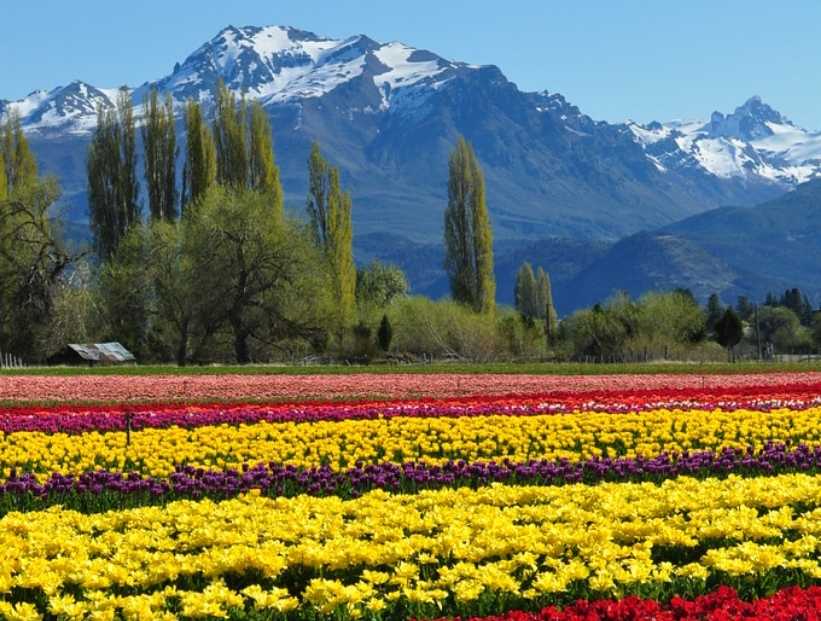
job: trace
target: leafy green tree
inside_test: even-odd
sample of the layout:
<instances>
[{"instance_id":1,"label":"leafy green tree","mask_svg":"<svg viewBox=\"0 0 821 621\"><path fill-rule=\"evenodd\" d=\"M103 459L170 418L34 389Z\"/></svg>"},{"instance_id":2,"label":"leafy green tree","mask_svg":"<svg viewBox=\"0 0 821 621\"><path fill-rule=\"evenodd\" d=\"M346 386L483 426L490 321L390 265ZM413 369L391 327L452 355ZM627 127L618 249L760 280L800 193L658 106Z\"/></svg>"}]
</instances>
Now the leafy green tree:
<instances>
[{"instance_id":1,"label":"leafy green tree","mask_svg":"<svg viewBox=\"0 0 821 621\"><path fill-rule=\"evenodd\" d=\"M393 338L393 329L387 314L384 314L380 323L377 335L379 347L384 352L388 352Z\"/></svg>"},{"instance_id":2,"label":"leafy green tree","mask_svg":"<svg viewBox=\"0 0 821 621\"><path fill-rule=\"evenodd\" d=\"M759 312L758 325L762 342L783 351L787 351L796 345L800 340L800 321L797 315L791 310L783 306L764 306Z\"/></svg>"},{"instance_id":3,"label":"leafy green tree","mask_svg":"<svg viewBox=\"0 0 821 621\"><path fill-rule=\"evenodd\" d=\"M284 199L279 170L276 164L274 151L271 125L267 115L259 102L255 102L251 107L250 126L249 169L249 179L248 184L250 188L264 193L270 197L275 212L280 219L284 216Z\"/></svg>"},{"instance_id":4,"label":"leafy green tree","mask_svg":"<svg viewBox=\"0 0 821 621\"><path fill-rule=\"evenodd\" d=\"M99 109L97 126L89 148L87 164L90 218L97 253L104 260L110 258L130 227L140 221L140 206L138 202L139 188L137 177L136 133L132 101L128 89L121 89L118 96L116 109Z\"/></svg>"},{"instance_id":5,"label":"leafy green tree","mask_svg":"<svg viewBox=\"0 0 821 621\"><path fill-rule=\"evenodd\" d=\"M156 221L151 224L148 233L148 252L151 257L148 273L149 285L152 291L152 315L155 334L161 335L160 339L170 347L169 354L162 357L173 358L179 366L185 366L190 358L192 341L198 336L210 337L216 330L216 326L210 326L208 317L212 301L209 294L204 289L205 275L210 268L210 256L196 254L191 244L189 231L194 214L189 214L178 222Z\"/></svg>"},{"instance_id":6,"label":"leafy green tree","mask_svg":"<svg viewBox=\"0 0 821 621\"><path fill-rule=\"evenodd\" d=\"M698 342L705 337L705 317L694 298L680 291L664 293L648 293L639 300L639 331L644 335L654 337L657 341L672 344L681 344Z\"/></svg>"},{"instance_id":7,"label":"leafy green tree","mask_svg":"<svg viewBox=\"0 0 821 621\"><path fill-rule=\"evenodd\" d=\"M104 328L104 339L120 342L136 356L139 361L149 359L149 336L152 295L149 267L151 262L148 244L148 228L139 221L129 228L101 269L98 281L98 295Z\"/></svg>"},{"instance_id":8,"label":"leafy green tree","mask_svg":"<svg viewBox=\"0 0 821 621\"><path fill-rule=\"evenodd\" d=\"M813 325L813 340L817 351L821 352L821 312L816 312L814 316Z\"/></svg>"},{"instance_id":9,"label":"leafy green tree","mask_svg":"<svg viewBox=\"0 0 821 621\"><path fill-rule=\"evenodd\" d=\"M609 309L597 305L591 309L578 311L567 320L565 328L569 333L573 343L574 355L577 359L605 362L619 360L623 357L625 343L628 337L627 328L617 315Z\"/></svg>"},{"instance_id":10,"label":"leafy green tree","mask_svg":"<svg viewBox=\"0 0 821 621\"><path fill-rule=\"evenodd\" d=\"M734 348L741 340L743 336L743 325L741 320L732 308L727 308L721 318L715 325L716 339L721 346L728 350L728 355L733 357Z\"/></svg>"},{"instance_id":11,"label":"leafy green tree","mask_svg":"<svg viewBox=\"0 0 821 621\"><path fill-rule=\"evenodd\" d=\"M183 174L182 206L195 203L202 199L208 190L216 184L217 174L217 163L216 148L212 134L204 119L201 106L198 102L190 101L186 106L185 118L187 142L186 157Z\"/></svg>"},{"instance_id":12,"label":"leafy green tree","mask_svg":"<svg viewBox=\"0 0 821 621\"><path fill-rule=\"evenodd\" d=\"M350 194L342 191L340 184L340 173L338 168L332 166L326 161L315 142L312 148L309 160L309 192L307 200L307 210L311 224L311 229L315 242L325 255L332 278L333 293L337 302L336 316L337 334L341 342L344 330L352 324L355 307L356 293L356 269L353 257L352 240L352 202Z\"/></svg>"},{"instance_id":13,"label":"leafy green tree","mask_svg":"<svg viewBox=\"0 0 821 621\"><path fill-rule=\"evenodd\" d=\"M41 361L47 353L39 347L43 333L47 329L53 311L55 296L74 257L67 252L49 211L61 195L54 179L39 180L26 178L25 167L15 173L15 184L11 196L0 202L0 349L31 360ZM23 162L27 159L23 153Z\"/></svg>"},{"instance_id":14,"label":"leafy green tree","mask_svg":"<svg viewBox=\"0 0 821 621\"><path fill-rule=\"evenodd\" d=\"M217 88L215 117L213 133L216 147L217 179L220 184L238 191L245 189L248 183L248 156L246 140L246 125L247 107L244 100L238 103L234 95L221 80Z\"/></svg>"},{"instance_id":15,"label":"leafy green tree","mask_svg":"<svg viewBox=\"0 0 821 621\"><path fill-rule=\"evenodd\" d=\"M460 138L449 159L448 204L445 214L444 235L446 252L445 267L449 277L452 295L455 301L468 305L476 311L492 313L495 308L495 282L493 272L492 232L485 197L485 186L484 177L472 147L464 138Z\"/></svg>"},{"instance_id":16,"label":"leafy green tree","mask_svg":"<svg viewBox=\"0 0 821 621\"><path fill-rule=\"evenodd\" d=\"M149 212L152 220L174 220L177 215L176 162L179 152L176 141L176 132L173 105L170 94L167 97L165 103L161 105L157 90L153 87L145 104L145 118L142 130L145 178L149 204Z\"/></svg>"},{"instance_id":17,"label":"leafy green tree","mask_svg":"<svg viewBox=\"0 0 821 621\"><path fill-rule=\"evenodd\" d=\"M316 267L323 264L313 245L298 226L289 222L277 222L271 216L269 197L257 192L237 192L216 187L208 193L193 214L191 232L195 263L201 263L201 256L208 256L208 269L203 275L200 283L201 291L207 292L209 303L208 318L216 326L226 325L231 333L236 361L243 364L258 358L267 359L278 341L288 338L299 338L315 342L323 336L324 317L328 314L329 304L323 297L328 288L327 271Z\"/></svg>"},{"instance_id":18,"label":"leafy green tree","mask_svg":"<svg viewBox=\"0 0 821 621\"><path fill-rule=\"evenodd\" d=\"M399 267L374 260L365 268L358 271L356 279L356 299L359 306L364 307L373 307L380 309L387 307L395 298L407 295L409 286L405 275Z\"/></svg>"}]
</instances>

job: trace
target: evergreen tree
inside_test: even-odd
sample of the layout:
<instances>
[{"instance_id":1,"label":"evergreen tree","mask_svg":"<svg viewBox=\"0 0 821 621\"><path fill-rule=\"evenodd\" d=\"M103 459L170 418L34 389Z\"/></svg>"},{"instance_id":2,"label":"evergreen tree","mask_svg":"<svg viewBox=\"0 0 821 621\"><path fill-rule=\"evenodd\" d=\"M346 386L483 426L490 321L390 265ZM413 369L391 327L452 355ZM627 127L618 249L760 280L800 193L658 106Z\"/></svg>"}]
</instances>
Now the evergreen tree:
<instances>
[{"instance_id":1,"label":"evergreen tree","mask_svg":"<svg viewBox=\"0 0 821 621\"><path fill-rule=\"evenodd\" d=\"M734 312L732 308L727 308L721 318L715 325L716 339L718 343L728 350L728 355L732 356L734 347L740 342L743 335L743 325L738 315Z\"/></svg>"},{"instance_id":2,"label":"evergreen tree","mask_svg":"<svg viewBox=\"0 0 821 621\"><path fill-rule=\"evenodd\" d=\"M153 87L145 104L145 122L142 130L146 187L149 201L149 210L152 220L174 220L177 215L176 162L179 152L176 143L176 135L173 104L169 94L164 105L160 104L158 92Z\"/></svg>"},{"instance_id":3,"label":"evergreen tree","mask_svg":"<svg viewBox=\"0 0 821 621\"><path fill-rule=\"evenodd\" d=\"M339 169L329 165L320 152L319 146L315 143L312 148L309 160L309 194L307 200L307 209L311 223L313 236L318 247L323 250L329 264L337 303L337 327L340 340L343 330L351 324L355 307L356 283L356 270L353 258L352 241L352 202L350 194L341 190Z\"/></svg>"},{"instance_id":4,"label":"evergreen tree","mask_svg":"<svg viewBox=\"0 0 821 621\"><path fill-rule=\"evenodd\" d=\"M537 287L536 281L532 267L528 262L524 262L518 271L516 277L514 294L516 310L520 313L523 318L530 320L534 319L539 316L539 305Z\"/></svg>"},{"instance_id":5,"label":"evergreen tree","mask_svg":"<svg viewBox=\"0 0 821 621\"><path fill-rule=\"evenodd\" d=\"M717 293L714 293L709 296L706 311L706 327L709 332L713 332L716 325L723 315L724 313L724 308Z\"/></svg>"},{"instance_id":6,"label":"evergreen tree","mask_svg":"<svg viewBox=\"0 0 821 621\"><path fill-rule=\"evenodd\" d=\"M540 267L537 274L536 286L538 293L538 302L540 310L540 317L545 320L545 333L547 344L550 345L557 335L558 329L558 315L554 305L551 282L548 274Z\"/></svg>"},{"instance_id":7,"label":"evergreen tree","mask_svg":"<svg viewBox=\"0 0 821 621\"><path fill-rule=\"evenodd\" d=\"M204 120L200 103L191 100L186 107L185 117L187 141L186 158L183 174L183 185L182 200L183 206L200 201L204 196L208 189L216 183L217 173L216 148L212 134Z\"/></svg>"},{"instance_id":8,"label":"evergreen tree","mask_svg":"<svg viewBox=\"0 0 821 621\"><path fill-rule=\"evenodd\" d=\"M23 131L19 115L14 111L8 117L5 122L0 128L0 160L2 164L5 189L6 194L10 196L16 191L28 186L37 181L38 174L36 161Z\"/></svg>"},{"instance_id":9,"label":"evergreen tree","mask_svg":"<svg viewBox=\"0 0 821 621\"><path fill-rule=\"evenodd\" d=\"M129 227L140 220L140 207L138 203L139 186L137 180L136 132L131 98L126 88L120 90L116 109L98 109L98 123L89 148L87 164L89 200L89 208L96 249L101 258L109 259Z\"/></svg>"},{"instance_id":10,"label":"evergreen tree","mask_svg":"<svg viewBox=\"0 0 821 621\"><path fill-rule=\"evenodd\" d=\"M393 332L391 324L387 314L384 314L379 327L377 335L378 342L380 349L384 352L389 352L390 347L393 336Z\"/></svg>"},{"instance_id":11,"label":"evergreen tree","mask_svg":"<svg viewBox=\"0 0 821 621\"><path fill-rule=\"evenodd\" d=\"M449 159L448 204L445 214L444 236L446 251L445 267L448 272L453 298L479 312L492 312L495 308L495 284L493 269L492 233L485 198L484 177L472 148L464 138L460 138Z\"/></svg>"},{"instance_id":12,"label":"evergreen tree","mask_svg":"<svg viewBox=\"0 0 821 621\"><path fill-rule=\"evenodd\" d=\"M755 311L754 305L752 304L747 296L739 296L737 300L736 311L739 316L743 321L747 321L751 319Z\"/></svg>"},{"instance_id":13,"label":"evergreen tree","mask_svg":"<svg viewBox=\"0 0 821 621\"><path fill-rule=\"evenodd\" d=\"M253 189L270 195L275 213L280 217L284 217L283 190L281 184L279 170L275 162L275 158L271 126L267 115L261 105L257 102L252 106L250 118L249 163L249 186Z\"/></svg>"},{"instance_id":14,"label":"evergreen tree","mask_svg":"<svg viewBox=\"0 0 821 621\"><path fill-rule=\"evenodd\" d=\"M220 184L238 190L246 188L248 181L248 157L246 149L246 133L245 129L246 105L244 100L238 103L233 93L220 80L216 97L216 114L214 122L214 138L216 147L217 173L217 179Z\"/></svg>"}]
</instances>

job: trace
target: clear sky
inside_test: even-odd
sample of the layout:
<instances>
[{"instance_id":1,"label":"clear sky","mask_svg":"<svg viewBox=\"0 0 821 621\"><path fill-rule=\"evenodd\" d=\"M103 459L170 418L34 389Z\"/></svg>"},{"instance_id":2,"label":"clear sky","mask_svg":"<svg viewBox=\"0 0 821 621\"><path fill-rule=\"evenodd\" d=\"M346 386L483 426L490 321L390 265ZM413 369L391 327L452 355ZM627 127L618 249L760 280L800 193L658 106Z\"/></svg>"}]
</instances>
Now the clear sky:
<instances>
[{"instance_id":1,"label":"clear sky","mask_svg":"<svg viewBox=\"0 0 821 621\"><path fill-rule=\"evenodd\" d=\"M134 85L166 75L175 64L227 25L291 25L326 35L342 37L362 33L380 41L399 40L454 60L497 65L522 89L558 91L594 118L612 121L687 118L706 118L713 109L729 112L754 93L807 129L821 129L821 0L644 0L313 0L141 0L132 3L107 0L41 0L25 2L1 0L0 13L0 98L15 99L37 88L51 88L78 78L98 86Z\"/></svg>"}]
</instances>

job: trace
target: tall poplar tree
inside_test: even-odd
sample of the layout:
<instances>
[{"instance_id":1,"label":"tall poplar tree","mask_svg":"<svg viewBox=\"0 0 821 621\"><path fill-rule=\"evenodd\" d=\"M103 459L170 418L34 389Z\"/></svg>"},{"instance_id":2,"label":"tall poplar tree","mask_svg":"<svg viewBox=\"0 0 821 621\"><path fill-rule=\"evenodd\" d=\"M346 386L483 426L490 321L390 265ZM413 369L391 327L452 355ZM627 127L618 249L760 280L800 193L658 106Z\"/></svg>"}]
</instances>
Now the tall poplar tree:
<instances>
[{"instance_id":1,"label":"tall poplar tree","mask_svg":"<svg viewBox=\"0 0 821 621\"><path fill-rule=\"evenodd\" d=\"M20 117L16 112L12 112L0 128L0 158L2 158L3 174L5 178L6 193L10 196L15 190L20 189L37 180L38 171L35 159L22 128Z\"/></svg>"},{"instance_id":2,"label":"tall poplar tree","mask_svg":"<svg viewBox=\"0 0 821 621\"><path fill-rule=\"evenodd\" d=\"M308 162L309 182L309 190L306 207L315 241L322 248L327 246L328 223L329 165L322 155L318 143L313 142Z\"/></svg>"},{"instance_id":3,"label":"tall poplar tree","mask_svg":"<svg viewBox=\"0 0 821 621\"><path fill-rule=\"evenodd\" d=\"M166 98L165 104L161 104L157 90L152 88L145 105L145 120L142 130L146 187L149 201L149 212L152 220L175 220L177 213L176 163L179 152L176 142L176 134L173 104L170 95Z\"/></svg>"},{"instance_id":4,"label":"tall poplar tree","mask_svg":"<svg viewBox=\"0 0 821 621\"><path fill-rule=\"evenodd\" d=\"M495 282L493 271L492 233L485 198L485 187L484 178L473 149L464 138L460 138L449 159L448 204L445 214L444 236L446 251L445 267L448 273L453 297L456 301L466 304L478 312L493 312L495 308Z\"/></svg>"},{"instance_id":5,"label":"tall poplar tree","mask_svg":"<svg viewBox=\"0 0 821 621\"><path fill-rule=\"evenodd\" d=\"M550 345L557 335L558 329L558 315L554 304L551 281L549 276L540 266L536 276L537 303L540 310L538 316L545 320L545 333L547 344Z\"/></svg>"},{"instance_id":6,"label":"tall poplar tree","mask_svg":"<svg viewBox=\"0 0 821 621\"><path fill-rule=\"evenodd\" d=\"M246 105L244 100L238 103L233 93L220 81L216 96L216 107L214 125L214 138L216 146L217 162L217 179L220 184L237 190L246 189L248 181L248 154L246 150Z\"/></svg>"},{"instance_id":7,"label":"tall poplar tree","mask_svg":"<svg viewBox=\"0 0 821 621\"><path fill-rule=\"evenodd\" d=\"M307 211L311 222L314 239L317 245L324 253L328 261L333 283L335 298L338 310L337 325L340 341L344 330L351 325L355 309L356 273L352 247L352 200L350 194L341 190L339 169L330 165L321 154L318 144L314 143L309 160L309 192L307 200Z\"/></svg>"},{"instance_id":8,"label":"tall poplar tree","mask_svg":"<svg viewBox=\"0 0 821 621\"><path fill-rule=\"evenodd\" d=\"M517 273L514 293L516 310L526 319L533 319L538 317L538 306L536 284L535 276L531 265L527 262L524 262Z\"/></svg>"},{"instance_id":9,"label":"tall poplar tree","mask_svg":"<svg viewBox=\"0 0 821 621\"><path fill-rule=\"evenodd\" d=\"M0 201L6 200L8 196L8 183L6 175L5 164L5 159L1 150L0 153Z\"/></svg>"},{"instance_id":10,"label":"tall poplar tree","mask_svg":"<svg viewBox=\"0 0 821 621\"><path fill-rule=\"evenodd\" d=\"M139 188L137 178L136 131L131 97L127 89L120 89L116 109L99 107L97 127L89 147L87 163L89 203L92 230L98 255L105 260L109 259L130 227L140 219L140 207L138 202Z\"/></svg>"},{"instance_id":11,"label":"tall poplar tree","mask_svg":"<svg viewBox=\"0 0 821 621\"><path fill-rule=\"evenodd\" d=\"M185 118L186 130L186 157L183 173L183 183L182 200L183 208L187 205L201 201L208 189L216 183L217 173L216 148L212 133L204 119L201 106L197 101L190 101L186 106Z\"/></svg>"},{"instance_id":12,"label":"tall poplar tree","mask_svg":"<svg viewBox=\"0 0 821 621\"><path fill-rule=\"evenodd\" d=\"M276 164L271 126L267 115L259 103L255 102L251 109L249 133L248 182L251 189L262 192L270 197L275 213L281 218L284 214L284 202L279 170Z\"/></svg>"}]
</instances>

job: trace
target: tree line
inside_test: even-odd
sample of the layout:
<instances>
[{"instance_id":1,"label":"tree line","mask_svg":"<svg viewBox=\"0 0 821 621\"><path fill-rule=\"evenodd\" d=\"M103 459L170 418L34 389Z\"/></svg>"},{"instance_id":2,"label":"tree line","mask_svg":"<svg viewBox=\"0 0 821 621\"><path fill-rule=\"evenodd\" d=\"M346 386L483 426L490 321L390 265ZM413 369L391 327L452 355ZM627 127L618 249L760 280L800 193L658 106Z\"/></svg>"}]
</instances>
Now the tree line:
<instances>
[{"instance_id":1,"label":"tree line","mask_svg":"<svg viewBox=\"0 0 821 621\"><path fill-rule=\"evenodd\" d=\"M743 298L731 309L713 295L703 309L688 291L656 292L632 300L623 294L559 320L547 267L522 264L516 276L513 308L497 307L493 265L493 238L482 168L469 141L458 137L448 161L447 201L442 225L450 298L437 301L410 295L406 277L397 267L376 262L357 267L353 254L353 199L343 182L342 172L313 144L306 162L307 193L302 213L287 212L270 122L264 108L237 96L220 83L209 108L194 100L181 105L150 90L138 114L130 93L121 90L113 107L100 109L87 160L88 203L92 242L88 248L69 247L64 241L59 214L52 213L60 194L55 179L40 176L18 117L12 114L0 128L0 349L34 362L46 360L69 342L120 341L143 361L188 363L299 360L309 357L366 361L383 356L398 358L438 357L468 359L645 360L663 358L741 356L778 351L808 352L821 346L821 322L806 297L797 289L770 296L759 306Z\"/></svg>"}]
</instances>

